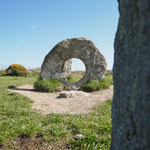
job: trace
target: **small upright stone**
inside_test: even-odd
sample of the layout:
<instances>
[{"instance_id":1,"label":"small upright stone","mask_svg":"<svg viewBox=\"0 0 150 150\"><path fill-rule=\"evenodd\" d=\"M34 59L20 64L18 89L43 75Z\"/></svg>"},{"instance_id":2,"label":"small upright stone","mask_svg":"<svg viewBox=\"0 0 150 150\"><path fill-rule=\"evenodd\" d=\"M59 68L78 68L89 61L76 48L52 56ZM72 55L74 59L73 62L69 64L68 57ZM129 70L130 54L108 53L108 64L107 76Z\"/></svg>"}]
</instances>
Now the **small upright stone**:
<instances>
[{"instance_id":1,"label":"small upright stone","mask_svg":"<svg viewBox=\"0 0 150 150\"><path fill-rule=\"evenodd\" d=\"M68 59L70 60L67 60L64 64L61 76L62 78L66 78L70 75L72 67L72 59Z\"/></svg>"}]
</instances>

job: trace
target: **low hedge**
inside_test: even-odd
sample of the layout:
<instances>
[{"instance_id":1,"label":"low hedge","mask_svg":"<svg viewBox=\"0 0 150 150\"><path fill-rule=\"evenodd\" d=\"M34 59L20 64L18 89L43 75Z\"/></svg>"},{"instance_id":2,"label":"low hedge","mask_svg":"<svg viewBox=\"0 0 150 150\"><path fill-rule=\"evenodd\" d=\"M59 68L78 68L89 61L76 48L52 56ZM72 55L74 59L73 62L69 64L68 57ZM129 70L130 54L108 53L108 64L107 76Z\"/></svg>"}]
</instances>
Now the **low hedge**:
<instances>
[{"instance_id":1,"label":"low hedge","mask_svg":"<svg viewBox=\"0 0 150 150\"><path fill-rule=\"evenodd\" d=\"M66 85L62 82L59 80L55 78L53 79L47 80L43 79L39 79L34 83L34 87L35 91L44 92L59 92L67 89ZM81 90L87 92L97 91L103 89L108 89L111 84L113 84L112 75L106 75L104 79L98 81L92 80L81 86L79 90Z\"/></svg>"},{"instance_id":2,"label":"low hedge","mask_svg":"<svg viewBox=\"0 0 150 150\"><path fill-rule=\"evenodd\" d=\"M34 87L35 91L44 92L59 92L65 89L65 85L62 83L64 82L62 82L57 79L52 79L48 80L42 79L39 78L34 84Z\"/></svg>"},{"instance_id":3,"label":"low hedge","mask_svg":"<svg viewBox=\"0 0 150 150\"><path fill-rule=\"evenodd\" d=\"M105 77L105 78L101 80L97 81L93 80L91 80L85 84L80 87L80 90L87 92L97 91L103 89L108 89L111 84L113 84L112 80L112 76L108 75L106 76Z\"/></svg>"}]
</instances>

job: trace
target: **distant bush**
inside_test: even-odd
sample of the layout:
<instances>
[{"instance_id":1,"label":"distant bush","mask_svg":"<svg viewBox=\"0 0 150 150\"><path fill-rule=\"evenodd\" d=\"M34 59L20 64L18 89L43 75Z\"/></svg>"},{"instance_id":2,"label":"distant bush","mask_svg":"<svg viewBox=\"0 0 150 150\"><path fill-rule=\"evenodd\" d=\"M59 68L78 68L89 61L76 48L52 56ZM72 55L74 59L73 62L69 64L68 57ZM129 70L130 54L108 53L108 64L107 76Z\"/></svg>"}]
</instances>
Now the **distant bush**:
<instances>
[{"instance_id":1,"label":"distant bush","mask_svg":"<svg viewBox=\"0 0 150 150\"><path fill-rule=\"evenodd\" d=\"M5 76L6 74L6 70L0 70L0 76Z\"/></svg>"},{"instance_id":2,"label":"distant bush","mask_svg":"<svg viewBox=\"0 0 150 150\"><path fill-rule=\"evenodd\" d=\"M21 65L17 64L14 64L10 65L6 71L6 74L12 76L27 76L27 71L25 67Z\"/></svg>"},{"instance_id":3,"label":"distant bush","mask_svg":"<svg viewBox=\"0 0 150 150\"><path fill-rule=\"evenodd\" d=\"M63 83L64 82L62 82L57 79L53 79L47 80L43 79L39 79L34 83L34 87L35 91L44 92L58 92L64 90L65 86Z\"/></svg>"},{"instance_id":4,"label":"distant bush","mask_svg":"<svg viewBox=\"0 0 150 150\"><path fill-rule=\"evenodd\" d=\"M106 75L110 75L111 74L112 75L113 74L112 70L107 70L106 73Z\"/></svg>"},{"instance_id":5,"label":"distant bush","mask_svg":"<svg viewBox=\"0 0 150 150\"><path fill-rule=\"evenodd\" d=\"M88 92L97 91L103 89L108 89L111 84L113 84L112 79L112 75L108 75L106 76L105 77L105 78L99 81L92 80L81 86L80 90Z\"/></svg>"},{"instance_id":6,"label":"distant bush","mask_svg":"<svg viewBox=\"0 0 150 150\"><path fill-rule=\"evenodd\" d=\"M29 69L28 72L28 76L30 77L35 76L39 76L40 74L41 69L40 68L37 68L33 69Z\"/></svg>"}]
</instances>

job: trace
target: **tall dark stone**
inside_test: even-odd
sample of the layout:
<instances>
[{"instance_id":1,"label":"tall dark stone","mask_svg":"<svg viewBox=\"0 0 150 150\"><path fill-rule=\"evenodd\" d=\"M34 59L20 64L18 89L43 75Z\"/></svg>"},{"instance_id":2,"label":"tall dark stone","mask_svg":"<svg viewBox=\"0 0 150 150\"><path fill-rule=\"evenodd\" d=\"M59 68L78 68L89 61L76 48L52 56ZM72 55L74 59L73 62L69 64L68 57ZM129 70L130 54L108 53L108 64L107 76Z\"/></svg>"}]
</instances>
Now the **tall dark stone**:
<instances>
[{"instance_id":1,"label":"tall dark stone","mask_svg":"<svg viewBox=\"0 0 150 150\"><path fill-rule=\"evenodd\" d=\"M114 93L112 109L112 124L113 128L112 135L112 139L111 150L150 150L150 0L118 0L119 4L119 8L120 16L118 28L115 41L115 47L114 66L113 70L114 76Z\"/></svg>"}]
</instances>

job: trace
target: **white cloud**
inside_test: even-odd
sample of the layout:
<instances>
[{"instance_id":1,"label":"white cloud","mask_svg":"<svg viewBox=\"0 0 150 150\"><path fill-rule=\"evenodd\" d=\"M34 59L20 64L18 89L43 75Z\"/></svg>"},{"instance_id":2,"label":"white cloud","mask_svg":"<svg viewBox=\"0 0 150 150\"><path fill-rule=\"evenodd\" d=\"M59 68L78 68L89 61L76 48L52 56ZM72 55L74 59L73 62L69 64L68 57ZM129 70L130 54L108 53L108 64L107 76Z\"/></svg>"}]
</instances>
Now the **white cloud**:
<instances>
[{"instance_id":1,"label":"white cloud","mask_svg":"<svg viewBox=\"0 0 150 150\"><path fill-rule=\"evenodd\" d=\"M37 27L34 25L32 25L31 28L34 29Z\"/></svg>"}]
</instances>

